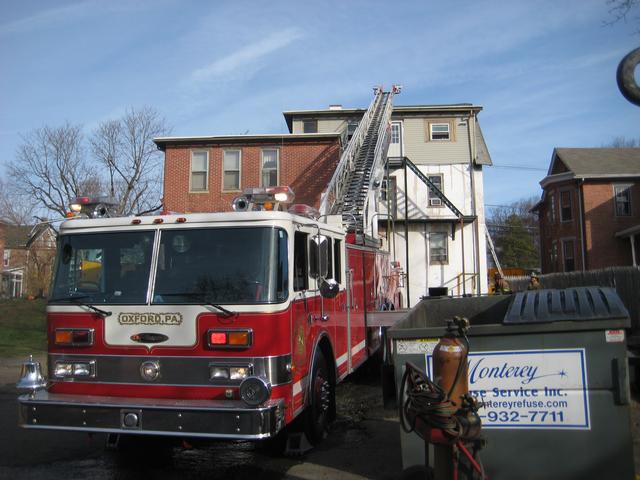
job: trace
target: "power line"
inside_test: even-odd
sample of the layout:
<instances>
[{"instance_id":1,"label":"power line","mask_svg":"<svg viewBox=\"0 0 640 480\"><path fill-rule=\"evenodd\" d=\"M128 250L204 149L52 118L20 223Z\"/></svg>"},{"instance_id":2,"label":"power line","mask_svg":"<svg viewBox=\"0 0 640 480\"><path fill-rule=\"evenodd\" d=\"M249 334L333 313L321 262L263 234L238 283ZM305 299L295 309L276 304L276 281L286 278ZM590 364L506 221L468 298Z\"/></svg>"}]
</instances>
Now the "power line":
<instances>
[{"instance_id":1,"label":"power line","mask_svg":"<svg viewBox=\"0 0 640 480\"><path fill-rule=\"evenodd\" d=\"M545 168L532 167L517 165L513 165L505 164L499 165L493 164L492 166L496 168L514 169L521 170L543 171L546 172L549 170Z\"/></svg>"}]
</instances>

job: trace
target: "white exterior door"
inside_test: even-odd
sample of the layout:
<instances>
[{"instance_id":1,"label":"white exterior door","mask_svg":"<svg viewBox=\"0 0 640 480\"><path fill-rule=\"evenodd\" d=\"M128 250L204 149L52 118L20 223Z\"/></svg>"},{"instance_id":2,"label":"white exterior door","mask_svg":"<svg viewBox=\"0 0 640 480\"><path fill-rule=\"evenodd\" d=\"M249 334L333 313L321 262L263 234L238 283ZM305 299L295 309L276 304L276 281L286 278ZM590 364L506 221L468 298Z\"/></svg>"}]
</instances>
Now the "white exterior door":
<instances>
[{"instance_id":1,"label":"white exterior door","mask_svg":"<svg viewBox=\"0 0 640 480\"><path fill-rule=\"evenodd\" d=\"M388 157L401 157L404 155L403 140L403 136L402 121L395 121L391 123L391 140L389 146L388 153Z\"/></svg>"}]
</instances>

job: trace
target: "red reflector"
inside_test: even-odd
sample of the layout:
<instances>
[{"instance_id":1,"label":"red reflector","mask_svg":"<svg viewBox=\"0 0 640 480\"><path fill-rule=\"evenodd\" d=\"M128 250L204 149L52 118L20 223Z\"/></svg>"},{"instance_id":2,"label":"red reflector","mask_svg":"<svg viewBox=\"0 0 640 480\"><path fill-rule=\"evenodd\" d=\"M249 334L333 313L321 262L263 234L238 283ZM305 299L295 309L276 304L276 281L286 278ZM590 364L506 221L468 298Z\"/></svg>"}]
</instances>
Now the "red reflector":
<instances>
[{"instance_id":1,"label":"red reflector","mask_svg":"<svg viewBox=\"0 0 640 480\"><path fill-rule=\"evenodd\" d=\"M90 332L87 330L77 330L73 331L73 343L80 344L88 344L90 341Z\"/></svg>"},{"instance_id":2,"label":"red reflector","mask_svg":"<svg viewBox=\"0 0 640 480\"><path fill-rule=\"evenodd\" d=\"M213 345L226 345L227 341L227 336L226 332L210 332L210 344Z\"/></svg>"}]
</instances>

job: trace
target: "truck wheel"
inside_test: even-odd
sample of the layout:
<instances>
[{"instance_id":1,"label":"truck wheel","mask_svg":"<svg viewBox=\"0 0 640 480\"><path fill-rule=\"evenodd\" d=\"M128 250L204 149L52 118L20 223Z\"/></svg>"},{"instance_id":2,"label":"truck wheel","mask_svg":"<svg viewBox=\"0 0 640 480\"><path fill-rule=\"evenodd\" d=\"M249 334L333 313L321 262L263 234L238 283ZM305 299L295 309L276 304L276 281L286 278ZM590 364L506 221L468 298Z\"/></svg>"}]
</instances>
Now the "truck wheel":
<instances>
[{"instance_id":1,"label":"truck wheel","mask_svg":"<svg viewBox=\"0 0 640 480\"><path fill-rule=\"evenodd\" d=\"M319 443L324 437L328 426L330 415L330 408L334 401L335 392L330 380L326 359L322 353L318 352L315 359L311 380L310 397L309 405L307 408L305 420L305 432L310 442L315 445Z\"/></svg>"}]
</instances>

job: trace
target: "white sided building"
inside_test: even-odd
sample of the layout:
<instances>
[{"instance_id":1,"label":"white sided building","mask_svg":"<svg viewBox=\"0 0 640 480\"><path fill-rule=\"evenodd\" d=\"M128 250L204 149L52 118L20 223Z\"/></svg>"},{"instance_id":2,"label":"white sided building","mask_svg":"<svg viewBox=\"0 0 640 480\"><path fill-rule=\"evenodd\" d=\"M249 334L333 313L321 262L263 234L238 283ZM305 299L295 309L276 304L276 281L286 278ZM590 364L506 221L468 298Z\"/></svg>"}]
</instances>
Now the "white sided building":
<instances>
[{"instance_id":1,"label":"white sided building","mask_svg":"<svg viewBox=\"0 0 640 480\"><path fill-rule=\"evenodd\" d=\"M468 104L442 105L393 106L392 131L387 164L389 179L381 184L378 208L378 233L406 273L403 291L403 307L415 305L422 296L443 294L462 295L487 293L487 274L485 224L483 189L483 167L491 165L491 160L478 120L482 106ZM291 133L318 133L341 132L347 140L354 131L365 109L348 109L335 105L325 110L287 111L284 115ZM412 168L416 169L443 193L444 198L430 191L428 184L421 180ZM395 233L388 239L385 233L390 226Z\"/></svg>"}]
</instances>

